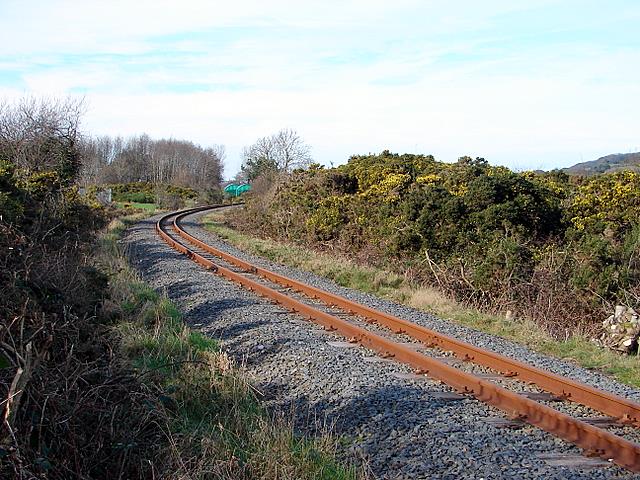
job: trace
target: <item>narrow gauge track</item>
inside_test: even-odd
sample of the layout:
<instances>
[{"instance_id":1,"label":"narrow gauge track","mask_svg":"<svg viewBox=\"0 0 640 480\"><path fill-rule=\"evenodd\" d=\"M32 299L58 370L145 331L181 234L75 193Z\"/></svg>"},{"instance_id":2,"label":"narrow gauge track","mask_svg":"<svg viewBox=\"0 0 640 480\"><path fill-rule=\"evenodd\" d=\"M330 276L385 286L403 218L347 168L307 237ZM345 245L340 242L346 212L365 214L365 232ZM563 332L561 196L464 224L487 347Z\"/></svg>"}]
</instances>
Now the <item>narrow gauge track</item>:
<instances>
[{"instance_id":1,"label":"narrow gauge track","mask_svg":"<svg viewBox=\"0 0 640 480\"><path fill-rule=\"evenodd\" d=\"M210 270L282 305L290 310L343 335L351 342L356 342L382 355L413 366L418 374L426 374L449 385L461 393L470 395L507 413L510 418L518 419L540 428L582 448L585 454L610 459L617 464L632 471L640 472L640 445L609 432L596 425L610 423L576 418L529 398L524 392L516 393L483 377L456 368L441 359L419 352L412 346L358 325L358 321L345 319L356 316L368 324L388 329L396 335L407 336L420 342L426 347L451 352L464 361L488 367L498 372L506 379L515 379L534 384L562 399L582 404L612 417L608 420L640 428L640 405L620 397L452 338L406 320L384 313L248 263L202 242L181 228L180 223L186 216L219 207L200 207L164 215L156 224L156 231L170 246ZM213 255L219 259L214 262L204 255ZM187 247L182 239L194 245L196 249ZM301 294L306 297L306 301L295 298Z\"/></svg>"}]
</instances>

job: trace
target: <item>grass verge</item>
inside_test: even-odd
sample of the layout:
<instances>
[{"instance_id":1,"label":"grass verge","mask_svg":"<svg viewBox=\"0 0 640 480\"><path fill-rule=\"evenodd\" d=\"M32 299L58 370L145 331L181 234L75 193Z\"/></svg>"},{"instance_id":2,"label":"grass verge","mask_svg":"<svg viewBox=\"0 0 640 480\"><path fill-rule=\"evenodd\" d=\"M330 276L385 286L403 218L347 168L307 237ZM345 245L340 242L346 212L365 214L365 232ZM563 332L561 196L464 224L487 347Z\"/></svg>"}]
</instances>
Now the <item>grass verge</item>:
<instances>
[{"instance_id":1,"label":"grass verge","mask_svg":"<svg viewBox=\"0 0 640 480\"><path fill-rule=\"evenodd\" d=\"M272 261L312 272L330 279L343 286L356 289L405 304L470 327L523 344L536 351L574 362L586 368L600 370L629 385L640 387L640 360L634 356L624 356L602 349L581 335L563 341L556 340L530 320L512 319L484 313L475 309L465 307L445 296L435 288L413 285L402 276L373 267L359 265L346 258L333 256L295 245L255 237L230 228L225 221L223 213L216 212L203 218L203 226L243 251L267 258Z\"/></svg>"},{"instance_id":2,"label":"grass verge","mask_svg":"<svg viewBox=\"0 0 640 480\"><path fill-rule=\"evenodd\" d=\"M114 202L115 206L119 209L132 210L139 210L144 211L151 215L155 214L159 210L158 206L154 203L125 202Z\"/></svg>"},{"instance_id":3,"label":"grass verge","mask_svg":"<svg viewBox=\"0 0 640 480\"><path fill-rule=\"evenodd\" d=\"M160 295L140 280L128 265L118 241L126 227L146 215L142 213L112 221L102 238L96 262L109 276L109 299L104 308L105 314L115 319L113 328L120 340L120 354L123 360L135 370L139 378L158 394L156 401L150 403L150 408L162 408L165 420L166 445L158 445L158 471L161 478L272 479L332 479L353 480L364 477L355 468L342 466L337 460L338 439L329 433L313 438L303 438L294 434L291 423L283 418L269 415L261 405L253 390L216 341L186 327L177 308L165 297Z\"/></svg>"}]
</instances>

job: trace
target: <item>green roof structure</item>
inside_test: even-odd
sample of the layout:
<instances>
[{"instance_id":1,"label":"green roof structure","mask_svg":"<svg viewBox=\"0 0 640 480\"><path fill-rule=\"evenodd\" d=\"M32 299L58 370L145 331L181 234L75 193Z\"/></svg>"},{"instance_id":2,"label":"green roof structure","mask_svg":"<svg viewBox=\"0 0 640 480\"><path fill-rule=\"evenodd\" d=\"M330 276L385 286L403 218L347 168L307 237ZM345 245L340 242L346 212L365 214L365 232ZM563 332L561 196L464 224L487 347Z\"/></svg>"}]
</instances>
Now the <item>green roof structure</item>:
<instances>
[{"instance_id":1,"label":"green roof structure","mask_svg":"<svg viewBox=\"0 0 640 480\"><path fill-rule=\"evenodd\" d=\"M233 184L229 184L224 188L224 192L228 194L233 197L237 197L246 192L251 190L251 186L248 184L239 184L241 185Z\"/></svg>"}]
</instances>

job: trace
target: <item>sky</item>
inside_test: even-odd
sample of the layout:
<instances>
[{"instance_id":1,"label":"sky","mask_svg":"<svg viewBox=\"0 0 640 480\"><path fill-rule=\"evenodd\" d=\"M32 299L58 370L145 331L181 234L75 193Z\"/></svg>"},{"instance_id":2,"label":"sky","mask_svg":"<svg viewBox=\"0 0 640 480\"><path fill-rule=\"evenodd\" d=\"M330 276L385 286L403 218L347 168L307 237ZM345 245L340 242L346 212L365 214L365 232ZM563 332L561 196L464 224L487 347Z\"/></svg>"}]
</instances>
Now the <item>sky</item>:
<instances>
[{"instance_id":1,"label":"sky","mask_svg":"<svg viewBox=\"0 0 640 480\"><path fill-rule=\"evenodd\" d=\"M261 1L71 0L0 0L0 100L11 101L26 96L68 96L84 98L86 109L82 127L87 134L131 136L145 132L155 138L169 137L191 140L205 147L218 143L226 146L225 174L229 179L240 169L242 148L284 128L294 128L310 147L315 161L329 166L345 163L351 155L383 151L432 154L440 161L454 161L464 154L517 170L558 168L610 154L640 151L640 2L636 0L390 0Z\"/></svg>"}]
</instances>

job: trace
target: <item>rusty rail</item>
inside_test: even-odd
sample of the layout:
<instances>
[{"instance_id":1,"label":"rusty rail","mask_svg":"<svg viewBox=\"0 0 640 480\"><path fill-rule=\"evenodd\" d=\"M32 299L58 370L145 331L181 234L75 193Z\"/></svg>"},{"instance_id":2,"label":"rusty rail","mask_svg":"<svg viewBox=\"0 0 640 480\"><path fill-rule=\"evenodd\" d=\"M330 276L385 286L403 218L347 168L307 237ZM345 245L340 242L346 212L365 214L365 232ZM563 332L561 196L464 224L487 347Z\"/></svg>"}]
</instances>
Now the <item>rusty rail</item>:
<instances>
[{"instance_id":1,"label":"rusty rail","mask_svg":"<svg viewBox=\"0 0 640 480\"><path fill-rule=\"evenodd\" d=\"M517 376L520 380L534 383L544 390L558 396L589 407L615 418L624 423L630 423L640 427L640 405L619 396L596 389L588 385L566 378L502 355L475 346L408 321L349 300L345 298L303 283L263 268L257 267L234 256L206 244L180 228L181 218L196 212L186 212L176 216L172 226L178 234L194 245L238 267L256 274L282 286L292 288L307 295L374 321L397 333L403 333L429 346L452 352L461 359L485 366L510 376Z\"/></svg>"},{"instance_id":2,"label":"rusty rail","mask_svg":"<svg viewBox=\"0 0 640 480\"><path fill-rule=\"evenodd\" d=\"M588 454L612 460L617 464L633 471L640 471L640 446L634 443L520 395L509 391L495 384L459 370L428 356L298 301L236 272L215 264L174 239L163 230L162 223L175 214L173 229L186 239L206 251L219 256L241 268L270 279L265 273L279 279L284 283L274 281L311 295L355 313L379 314L376 320L397 332L419 335L427 335L419 330L425 328L369 308L257 267L211 247L192 236L180 228L180 220L185 216L207 208L200 208L166 215L157 222L156 229L162 238L174 248L216 273L240 284L244 287L269 298L319 324L330 330L337 330L346 337L385 356L392 356L397 360L410 365L433 378L443 381L457 390L471 395L506 412L509 416L518 418L579 446ZM602 396L620 400L635 407L639 406L618 397L534 368L544 374L543 378L553 378L554 382L568 382L598 393ZM458 350L471 347L475 356L477 352L484 355L481 359L490 358L498 354L482 350L446 336L446 341L451 341ZM430 345L449 345L443 341L431 341L432 335L440 338L441 334L424 329L428 332L427 340ZM516 367L531 367L504 357L497 356L510 362L515 362ZM301 287L308 287L306 292ZM420 327L414 331L412 327Z\"/></svg>"}]
</instances>

